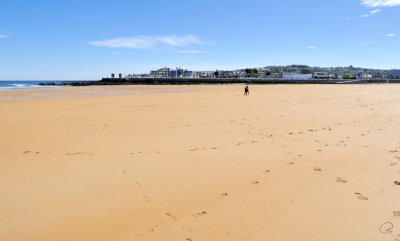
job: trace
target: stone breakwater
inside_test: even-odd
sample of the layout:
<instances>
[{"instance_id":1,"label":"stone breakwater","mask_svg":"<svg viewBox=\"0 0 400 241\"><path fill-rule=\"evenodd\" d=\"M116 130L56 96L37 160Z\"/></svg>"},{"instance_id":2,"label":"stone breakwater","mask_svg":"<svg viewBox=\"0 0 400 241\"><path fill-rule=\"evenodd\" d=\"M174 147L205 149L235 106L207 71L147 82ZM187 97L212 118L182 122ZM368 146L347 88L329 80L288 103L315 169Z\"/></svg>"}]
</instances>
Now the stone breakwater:
<instances>
[{"instance_id":1,"label":"stone breakwater","mask_svg":"<svg viewBox=\"0 0 400 241\"><path fill-rule=\"evenodd\" d=\"M327 79L311 79L307 80L285 79L255 79L233 78L201 78L197 79L181 78L103 78L102 80L96 81L85 81L65 82L60 84L54 83L42 83L39 85L46 86L58 86L62 85L75 86L109 85L181 85L204 84L357 84L380 83L400 83L400 79L394 80L349 80Z\"/></svg>"}]
</instances>

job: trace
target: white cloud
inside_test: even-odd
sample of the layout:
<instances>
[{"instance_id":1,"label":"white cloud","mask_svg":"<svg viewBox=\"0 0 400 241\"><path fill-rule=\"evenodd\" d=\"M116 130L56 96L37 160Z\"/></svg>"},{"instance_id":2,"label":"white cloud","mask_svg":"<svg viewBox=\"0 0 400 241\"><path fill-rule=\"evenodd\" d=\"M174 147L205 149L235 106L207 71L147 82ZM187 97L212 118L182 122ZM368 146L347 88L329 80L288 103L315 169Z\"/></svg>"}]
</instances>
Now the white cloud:
<instances>
[{"instance_id":1,"label":"white cloud","mask_svg":"<svg viewBox=\"0 0 400 241\"><path fill-rule=\"evenodd\" d=\"M373 44L373 42L369 41L364 41L366 42L362 42L356 43L360 46L368 46Z\"/></svg>"},{"instance_id":2,"label":"white cloud","mask_svg":"<svg viewBox=\"0 0 400 241\"><path fill-rule=\"evenodd\" d=\"M154 44L154 39L153 39L149 37L135 37L133 38L120 38L107 40L97 41L92 41L88 43L91 45L96 46L100 46L114 48L151 48Z\"/></svg>"},{"instance_id":3,"label":"white cloud","mask_svg":"<svg viewBox=\"0 0 400 241\"><path fill-rule=\"evenodd\" d=\"M4 39L9 37L6 35L0 35L0 39Z\"/></svg>"},{"instance_id":4,"label":"white cloud","mask_svg":"<svg viewBox=\"0 0 400 241\"><path fill-rule=\"evenodd\" d=\"M359 16L362 18L364 18L372 16L376 14L377 13L381 12L381 9L377 9L370 11L370 14L366 14Z\"/></svg>"},{"instance_id":5,"label":"white cloud","mask_svg":"<svg viewBox=\"0 0 400 241\"><path fill-rule=\"evenodd\" d=\"M400 4L400 0L361 0L361 4L368 7L388 7L399 6Z\"/></svg>"},{"instance_id":6,"label":"white cloud","mask_svg":"<svg viewBox=\"0 0 400 241\"><path fill-rule=\"evenodd\" d=\"M394 33L389 33L391 34L387 34L386 37L393 37L397 35Z\"/></svg>"},{"instance_id":7,"label":"white cloud","mask_svg":"<svg viewBox=\"0 0 400 241\"><path fill-rule=\"evenodd\" d=\"M309 46L306 48L311 49L316 49L316 47L314 46Z\"/></svg>"},{"instance_id":8,"label":"white cloud","mask_svg":"<svg viewBox=\"0 0 400 241\"><path fill-rule=\"evenodd\" d=\"M200 50L183 50L181 51L176 51L176 53L193 54L198 54L205 53L204 51Z\"/></svg>"},{"instance_id":9,"label":"white cloud","mask_svg":"<svg viewBox=\"0 0 400 241\"><path fill-rule=\"evenodd\" d=\"M87 44L94 46L98 46L114 48L129 48L144 49L153 48L161 44L178 47L185 46L192 44L206 44L201 41L199 37L192 35L180 36L172 35L170 36L161 36L159 37L143 36L127 38L120 38L98 41L91 41Z\"/></svg>"},{"instance_id":10,"label":"white cloud","mask_svg":"<svg viewBox=\"0 0 400 241\"><path fill-rule=\"evenodd\" d=\"M369 12L371 13L369 14L373 15L379 12L381 12L381 9L376 9Z\"/></svg>"},{"instance_id":11,"label":"white cloud","mask_svg":"<svg viewBox=\"0 0 400 241\"><path fill-rule=\"evenodd\" d=\"M204 44L200 39L199 37L192 35L182 36L178 36L172 35L174 36L170 36L158 37L155 39L163 43L174 46L185 46L189 44Z\"/></svg>"},{"instance_id":12,"label":"white cloud","mask_svg":"<svg viewBox=\"0 0 400 241\"><path fill-rule=\"evenodd\" d=\"M345 17L346 20L350 20L351 18L347 16L348 17Z\"/></svg>"}]
</instances>

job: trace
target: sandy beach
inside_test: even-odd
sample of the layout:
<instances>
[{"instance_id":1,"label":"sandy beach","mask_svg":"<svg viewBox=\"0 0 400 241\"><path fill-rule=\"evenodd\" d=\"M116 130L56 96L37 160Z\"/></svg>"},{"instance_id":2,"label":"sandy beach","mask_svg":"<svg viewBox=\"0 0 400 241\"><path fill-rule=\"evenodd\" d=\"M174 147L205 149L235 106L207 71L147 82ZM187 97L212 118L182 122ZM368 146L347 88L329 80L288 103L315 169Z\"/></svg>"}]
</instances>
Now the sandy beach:
<instances>
[{"instance_id":1,"label":"sandy beach","mask_svg":"<svg viewBox=\"0 0 400 241\"><path fill-rule=\"evenodd\" d=\"M400 85L250 85L250 96L243 96L244 85L68 87L64 88L8 91L0 91L0 240L15 241L35 240L116 241L134 240L143 241L310 241L393 240L400 239L400 120Z\"/></svg>"}]
</instances>

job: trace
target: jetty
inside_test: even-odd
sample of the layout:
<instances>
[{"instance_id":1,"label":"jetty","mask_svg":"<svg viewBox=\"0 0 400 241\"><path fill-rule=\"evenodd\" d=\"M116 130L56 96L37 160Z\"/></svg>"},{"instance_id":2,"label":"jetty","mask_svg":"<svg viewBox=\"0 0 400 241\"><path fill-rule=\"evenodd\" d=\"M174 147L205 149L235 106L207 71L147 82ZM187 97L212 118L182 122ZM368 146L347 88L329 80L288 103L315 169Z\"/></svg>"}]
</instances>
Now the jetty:
<instances>
[{"instance_id":1,"label":"jetty","mask_svg":"<svg viewBox=\"0 0 400 241\"><path fill-rule=\"evenodd\" d=\"M97 85L101 86L108 85L188 85L211 84L369 84L373 83L377 84L390 83L400 83L400 79L357 79L353 80L343 79L303 79L299 80L295 79L290 79L250 78L102 78L101 80L95 81L77 81L65 82L60 84L52 83L42 83L39 85L48 86L62 85L73 86L90 86Z\"/></svg>"}]
</instances>

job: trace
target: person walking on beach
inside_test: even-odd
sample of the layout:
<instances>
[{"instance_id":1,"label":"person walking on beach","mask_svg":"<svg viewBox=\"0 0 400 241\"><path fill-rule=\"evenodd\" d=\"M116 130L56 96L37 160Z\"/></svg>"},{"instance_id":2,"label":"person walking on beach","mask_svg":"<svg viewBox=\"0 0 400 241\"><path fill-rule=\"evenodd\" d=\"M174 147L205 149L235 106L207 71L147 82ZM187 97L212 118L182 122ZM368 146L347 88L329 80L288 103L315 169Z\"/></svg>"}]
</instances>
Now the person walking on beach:
<instances>
[{"instance_id":1,"label":"person walking on beach","mask_svg":"<svg viewBox=\"0 0 400 241\"><path fill-rule=\"evenodd\" d=\"M244 95L249 95L249 89L248 85L246 85L244 93Z\"/></svg>"}]
</instances>

